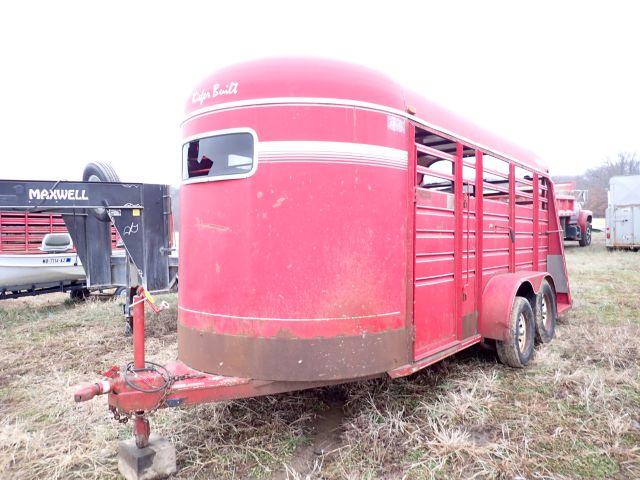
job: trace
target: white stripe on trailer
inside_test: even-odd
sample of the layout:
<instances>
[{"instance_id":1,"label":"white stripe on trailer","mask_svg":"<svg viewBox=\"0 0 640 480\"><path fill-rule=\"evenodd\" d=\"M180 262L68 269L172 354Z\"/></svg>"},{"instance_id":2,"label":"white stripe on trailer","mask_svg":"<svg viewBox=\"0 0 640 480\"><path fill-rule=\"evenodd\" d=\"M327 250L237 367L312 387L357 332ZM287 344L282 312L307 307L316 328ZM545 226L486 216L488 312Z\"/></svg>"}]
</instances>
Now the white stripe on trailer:
<instances>
[{"instance_id":1,"label":"white stripe on trailer","mask_svg":"<svg viewBox=\"0 0 640 480\"><path fill-rule=\"evenodd\" d=\"M270 142L258 142L259 163L310 163L333 164L345 164L393 168L398 169L407 169L408 157L408 151L383 146L360 143L321 141L274 141Z\"/></svg>"}]
</instances>

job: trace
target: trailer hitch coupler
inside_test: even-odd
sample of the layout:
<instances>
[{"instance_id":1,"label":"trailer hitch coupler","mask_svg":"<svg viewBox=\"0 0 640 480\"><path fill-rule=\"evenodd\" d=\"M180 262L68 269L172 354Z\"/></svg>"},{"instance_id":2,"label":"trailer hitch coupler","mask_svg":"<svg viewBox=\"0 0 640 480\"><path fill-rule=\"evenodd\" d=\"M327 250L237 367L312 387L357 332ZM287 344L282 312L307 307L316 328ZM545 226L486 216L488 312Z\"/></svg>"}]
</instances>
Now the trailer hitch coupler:
<instances>
[{"instance_id":1,"label":"trailer hitch coupler","mask_svg":"<svg viewBox=\"0 0 640 480\"><path fill-rule=\"evenodd\" d=\"M97 395L108 393L111 389L111 383L107 380L102 380L100 382L84 386L79 388L74 394L74 401L77 403L87 401L92 399Z\"/></svg>"}]
</instances>

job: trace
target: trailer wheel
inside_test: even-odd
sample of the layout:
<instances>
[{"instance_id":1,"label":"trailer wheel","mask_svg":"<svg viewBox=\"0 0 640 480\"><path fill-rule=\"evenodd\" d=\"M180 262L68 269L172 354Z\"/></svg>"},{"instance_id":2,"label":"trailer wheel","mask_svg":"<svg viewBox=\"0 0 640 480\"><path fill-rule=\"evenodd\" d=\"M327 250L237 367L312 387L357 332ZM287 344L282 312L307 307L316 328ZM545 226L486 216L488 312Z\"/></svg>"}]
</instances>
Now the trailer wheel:
<instances>
[{"instance_id":1,"label":"trailer wheel","mask_svg":"<svg viewBox=\"0 0 640 480\"><path fill-rule=\"evenodd\" d=\"M587 222L585 226L585 231L581 236L580 240L579 241L579 245L582 247L589 246L591 243L592 231L592 227L590 222Z\"/></svg>"},{"instance_id":2,"label":"trailer wheel","mask_svg":"<svg viewBox=\"0 0 640 480\"><path fill-rule=\"evenodd\" d=\"M119 299L125 300L129 290L127 287L121 286L116 288L113 294L113 297Z\"/></svg>"},{"instance_id":3,"label":"trailer wheel","mask_svg":"<svg viewBox=\"0 0 640 480\"><path fill-rule=\"evenodd\" d=\"M74 289L70 290L70 299L75 302L77 302L84 301L88 299L90 295L90 291L86 288L76 288L78 289Z\"/></svg>"},{"instance_id":4,"label":"trailer wheel","mask_svg":"<svg viewBox=\"0 0 640 480\"><path fill-rule=\"evenodd\" d=\"M87 164L83 172L83 181L88 182L118 182L120 181L119 177L112 166L110 164L103 162L92 162ZM92 214L101 221L108 221L109 218L105 208L96 208L91 211Z\"/></svg>"},{"instance_id":5,"label":"trailer wheel","mask_svg":"<svg viewBox=\"0 0 640 480\"><path fill-rule=\"evenodd\" d=\"M522 368L526 366L533 357L534 351L535 329L535 318L534 313L528 300L519 296L515 298L509 321L509 327L508 338L503 341L496 341L496 348L500 361L504 364L516 368Z\"/></svg>"},{"instance_id":6,"label":"trailer wheel","mask_svg":"<svg viewBox=\"0 0 640 480\"><path fill-rule=\"evenodd\" d=\"M554 338L557 319L557 308L555 295L553 289L547 280L544 280L541 285L540 290L536 298L536 341L539 343L548 343Z\"/></svg>"}]
</instances>

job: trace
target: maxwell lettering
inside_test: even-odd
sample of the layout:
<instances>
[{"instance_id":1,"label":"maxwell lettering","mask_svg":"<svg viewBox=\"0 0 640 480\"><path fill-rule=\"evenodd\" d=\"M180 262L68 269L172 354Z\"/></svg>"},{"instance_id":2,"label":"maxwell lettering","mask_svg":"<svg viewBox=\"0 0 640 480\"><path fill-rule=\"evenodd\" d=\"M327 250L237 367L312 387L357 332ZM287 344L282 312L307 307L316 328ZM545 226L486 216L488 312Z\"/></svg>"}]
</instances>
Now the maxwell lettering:
<instances>
[{"instance_id":1,"label":"maxwell lettering","mask_svg":"<svg viewBox=\"0 0 640 480\"><path fill-rule=\"evenodd\" d=\"M29 201L34 199L39 200L89 200L85 190L69 189L29 189L28 194Z\"/></svg>"}]
</instances>

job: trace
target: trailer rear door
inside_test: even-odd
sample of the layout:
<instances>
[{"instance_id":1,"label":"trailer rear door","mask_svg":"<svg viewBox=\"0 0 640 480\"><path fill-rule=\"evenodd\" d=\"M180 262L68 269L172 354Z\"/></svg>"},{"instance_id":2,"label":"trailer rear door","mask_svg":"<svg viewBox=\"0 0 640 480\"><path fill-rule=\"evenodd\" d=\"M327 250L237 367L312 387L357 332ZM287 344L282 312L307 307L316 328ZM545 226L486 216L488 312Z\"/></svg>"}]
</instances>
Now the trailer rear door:
<instances>
[{"instance_id":1,"label":"trailer rear door","mask_svg":"<svg viewBox=\"0 0 640 480\"><path fill-rule=\"evenodd\" d=\"M614 218L614 237L615 245L620 246L631 245L634 243L633 226L633 207L615 207L613 216Z\"/></svg>"}]
</instances>

